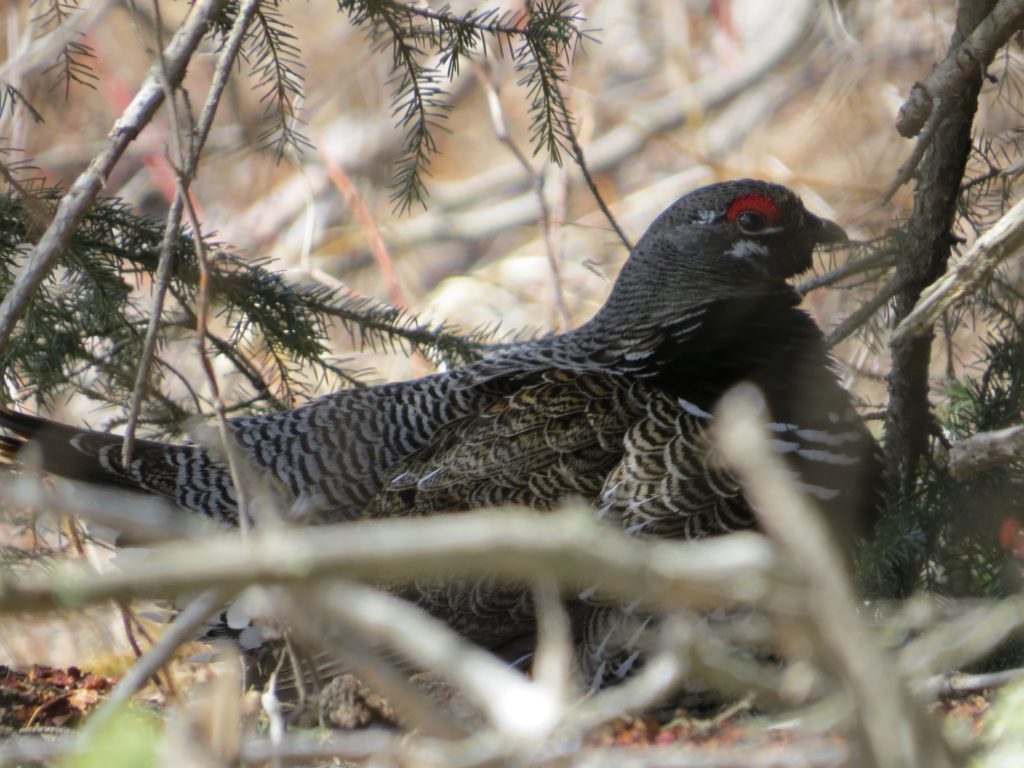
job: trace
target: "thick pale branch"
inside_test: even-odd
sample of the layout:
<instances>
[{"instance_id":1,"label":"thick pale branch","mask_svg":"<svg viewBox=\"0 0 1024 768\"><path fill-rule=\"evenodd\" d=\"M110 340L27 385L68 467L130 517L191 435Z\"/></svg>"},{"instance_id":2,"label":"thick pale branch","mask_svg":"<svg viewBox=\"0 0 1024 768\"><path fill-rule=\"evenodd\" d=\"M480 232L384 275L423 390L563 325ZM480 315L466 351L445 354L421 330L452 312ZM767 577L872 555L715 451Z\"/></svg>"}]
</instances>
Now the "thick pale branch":
<instances>
[{"instance_id":1,"label":"thick pale branch","mask_svg":"<svg viewBox=\"0 0 1024 768\"><path fill-rule=\"evenodd\" d=\"M1024 246L1024 200L1020 200L1012 207L961 256L952 263L946 273L923 291L912 311L899 325L894 333L894 340L919 336L928 333L940 315L958 301L983 287L999 265L1009 258L1019 254Z\"/></svg>"},{"instance_id":2,"label":"thick pale branch","mask_svg":"<svg viewBox=\"0 0 1024 768\"><path fill-rule=\"evenodd\" d=\"M445 624L419 608L397 597L358 584L333 584L313 596L319 614L334 622L343 634L354 633L367 641L396 651L419 668L438 675L454 685L484 712L489 722L500 732L511 737L533 739L546 737L558 723L562 715L563 702L554 697L549 689L530 680L492 655L458 635Z\"/></svg>"},{"instance_id":3,"label":"thick pale branch","mask_svg":"<svg viewBox=\"0 0 1024 768\"><path fill-rule=\"evenodd\" d=\"M781 457L772 450L764 422L766 413L763 397L751 385L742 385L724 396L719 408L718 434L726 459L736 467L741 483L765 530L776 539L809 580L809 622L825 659L835 664L853 698L872 763L879 766L929 765L937 767L950 764L943 745L926 726L925 713L910 699L893 664L882 653L859 618L856 601L842 564L844 559L830 537L820 511L797 489Z\"/></svg>"},{"instance_id":4,"label":"thick pale branch","mask_svg":"<svg viewBox=\"0 0 1024 768\"><path fill-rule=\"evenodd\" d=\"M792 598L771 545L756 534L741 534L704 542L642 542L595 523L588 508L541 515L511 510L494 510L418 519L395 519L267 532L255 531L244 544L235 532L211 536L202 541L170 544L154 551L143 572L91 574L71 562L47 575L35 575L0 582L0 612L32 611L81 606L116 598L165 597L214 587L239 588L254 583L295 583L318 577L337 576L398 583L428 574L507 578L528 584L547 575L572 588L589 587L596 573L602 574L602 591L609 596L629 600L639 599L654 608L714 607L730 603Z\"/></svg>"}]
</instances>

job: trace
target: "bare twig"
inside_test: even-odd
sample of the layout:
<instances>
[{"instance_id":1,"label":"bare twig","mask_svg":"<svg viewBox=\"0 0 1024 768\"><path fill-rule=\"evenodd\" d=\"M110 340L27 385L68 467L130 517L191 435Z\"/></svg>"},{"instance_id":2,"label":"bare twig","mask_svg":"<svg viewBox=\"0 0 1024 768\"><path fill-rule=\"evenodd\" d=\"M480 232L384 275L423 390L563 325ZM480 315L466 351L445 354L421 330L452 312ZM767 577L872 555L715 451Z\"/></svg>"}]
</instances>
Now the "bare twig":
<instances>
[{"instance_id":1,"label":"bare twig","mask_svg":"<svg viewBox=\"0 0 1024 768\"><path fill-rule=\"evenodd\" d=\"M499 92L491 77L490 67L481 62L478 66L479 79L486 91L490 116L495 133L500 142L506 145L532 181L539 206L542 235L551 271L555 304L559 320L564 331L570 327L571 321L565 301L561 278L560 255L556 243L551 212L545 194L545 177L543 172L535 170L528 158L512 138L507 128Z\"/></svg>"},{"instance_id":2,"label":"bare twig","mask_svg":"<svg viewBox=\"0 0 1024 768\"><path fill-rule=\"evenodd\" d=\"M351 673L376 694L384 697L404 727L424 734L446 738L456 738L466 735L466 730L453 714L442 707L409 679L408 664L397 664L394 650L381 647L379 633L365 626L376 613L377 603L397 599L384 593L353 584L353 589L365 589L361 603L364 612L353 621L346 606L337 607L327 603L327 590L292 590L276 596L271 605L275 618L279 619L310 649L319 650L325 659L323 664L317 656L316 679L322 683L335 675ZM390 627L389 632L403 632L403 624ZM305 687L306 679L295 681L301 690ZM418 610L414 605L403 603L412 611ZM443 631L452 632L444 626Z\"/></svg>"},{"instance_id":3,"label":"bare twig","mask_svg":"<svg viewBox=\"0 0 1024 768\"><path fill-rule=\"evenodd\" d=\"M1024 680L1024 668L1015 668L988 673L972 674L958 673L954 674L937 676L923 681L914 686L916 694L931 699L959 696L974 693L978 693L1002 687L1009 684Z\"/></svg>"},{"instance_id":4,"label":"bare twig","mask_svg":"<svg viewBox=\"0 0 1024 768\"><path fill-rule=\"evenodd\" d=\"M1024 625L1024 601L1017 599L1007 599L993 604L980 606L950 620L923 634L903 647L900 652L900 666L908 677L919 678L924 675L940 674L960 668L991 652Z\"/></svg>"},{"instance_id":5,"label":"bare twig","mask_svg":"<svg viewBox=\"0 0 1024 768\"><path fill-rule=\"evenodd\" d=\"M901 277L893 276L889 281L858 309L842 321L826 335L826 344L833 346L847 338L859 328L892 299L901 288Z\"/></svg>"},{"instance_id":6,"label":"bare twig","mask_svg":"<svg viewBox=\"0 0 1024 768\"><path fill-rule=\"evenodd\" d=\"M661 649L645 662L639 672L620 684L601 691L591 699L580 704L569 720L569 726L585 731L625 714L642 712L663 701L678 685L690 669L689 658L692 650L694 630L687 619L680 616L672 616L662 625L660 641Z\"/></svg>"},{"instance_id":7,"label":"bare twig","mask_svg":"<svg viewBox=\"0 0 1024 768\"><path fill-rule=\"evenodd\" d=\"M428 670L453 684L473 702L499 732L509 737L523 739L544 739L560 721L564 702L553 696L550 689L532 682L521 673L512 669L496 657L465 640L446 625L412 604L384 592L356 584L335 584L325 588L314 599L321 614L336 621L341 628L397 652L419 669Z\"/></svg>"},{"instance_id":8,"label":"bare twig","mask_svg":"<svg viewBox=\"0 0 1024 768\"><path fill-rule=\"evenodd\" d=\"M546 689L553 700L564 703L569 697L574 650L570 618L561 598L557 583L551 579L541 579L533 586L533 595L537 624L537 635L532 667L532 677L541 687Z\"/></svg>"},{"instance_id":9,"label":"bare twig","mask_svg":"<svg viewBox=\"0 0 1024 768\"><path fill-rule=\"evenodd\" d=\"M11 505L21 505L58 512L63 512L95 522L118 531L133 543L158 543L173 539L202 537L217 529L204 518L184 517L171 502L158 497L136 495L126 498L123 491L94 486L84 489L82 484L58 478L47 478L45 483L35 478L6 473L0 477L0 500Z\"/></svg>"},{"instance_id":10,"label":"bare twig","mask_svg":"<svg viewBox=\"0 0 1024 768\"><path fill-rule=\"evenodd\" d=\"M920 164L931 142L945 112L936 109L930 115L922 130L921 134L907 159L900 165L893 180L881 196L880 205L886 205L901 187L910 180Z\"/></svg>"},{"instance_id":11,"label":"bare twig","mask_svg":"<svg viewBox=\"0 0 1024 768\"><path fill-rule=\"evenodd\" d=\"M992 61L997 51L1005 45L1012 35L1024 27L1024 4L1017 0L1000 0L993 10L981 20L966 39L950 50L925 81L914 84L910 96L900 109L896 121L896 128L903 137L910 138L921 134L910 157L901 166L894 181L883 196L884 203L890 200L896 190L911 178L932 140L938 126L960 102L953 95L981 76Z\"/></svg>"},{"instance_id":12,"label":"bare twig","mask_svg":"<svg viewBox=\"0 0 1024 768\"><path fill-rule=\"evenodd\" d=\"M230 473L237 509L237 516L240 532L244 537L249 531L252 522L249 484L243 482L241 464L244 460L227 423L227 407L222 397L218 381L206 349L208 312L209 308L209 273L208 258L197 215L187 190L187 183L183 177L179 176L181 186L186 189L183 199L195 235L193 239L200 271L197 295L195 343L198 357L208 383L214 401L220 446Z\"/></svg>"},{"instance_id":13,"label":"bare twig","mask_svg":"<svg viewBox=\"0 0 1024 768\"><path fill-rule=\"evenodd\" d=\"M27 307L38 287L46 277L66 246L68 240L95 201L111 171L127 148L151 119L165 98L161 65L153 66L133 100L115 123L101 152L95 156L87 169L77 178L59 204L52 222L30 253L14 284L0 304L0 347L6 346L18 320ZM188 16L163 53L168 80L175 86L181 82L187 65L214 17L228 0L199 0L192 8Z\"/></svg>"},{"instance_id":14,"label":"bare twig","mask_svg":"<svg viewBox=\"0 0 1024 768\"><path fill-rule=\"evenodd\" d=\"M622 748L584 751L574 764L574 768L792 768L797 765L803 768L844 768L851 765L850 750L844 745L820 736L811 736L795 739L784 746L773 744L769 746L717 746L714 750L694 749L681 749L677 746L662 747Z\"/></svg>"},{"instance_id":15,"label":"bare twig","mask_svg":"<svg viewBox=\"0 0 1024 768\"><path fill-rule=\"evenodd\" d=\"M395 306L404 308L408 306L399 283L389 252L371 213L363 201L356 187L341 167L322 151L321 156L329 177L346 202L360 226L368 242L375 261L387 287L390 302Z\"/></svg>"},{"instance_id":16,"label":"bare twig","mask_svg":"<svg viewBox=\"0 0 1024 768\"><path fill-rule=\"evenodd\" d=\"M986 69L999 49L1003 47L1014 33L1024 27L1024 4L1017 0L1001 0L990 14L980 23L960 46L951 52L936 66L926 80L914 84L910 97L900 110L895 125L902 136L909 138L920 133L931 112L942 110L941 100L943 95L959 87L970 78L975 77Z\"/></svg>"},{"instance_id":17,"label":"bare twig","mask_svg":"<svg viewBox=\"0 0 1024 768\"><path fill-rule=\"evenodd\" d=\"M182 218L184 197L188 192L186 185L179 184L167 215L157 271L153 306L140 359L124 432L122 455L122 466L129 466L143 398L149 390L149 382L164 303ZM209 135L224 90L253 16L260 6L258 0L243 0L214 72L212 83L187 155L183 160L182 176L189 179L194 178L202 150ZM172 86L166 78L163 82L166 94L174 110ZM180 141L180 127L176 125L176 140ZM166 75L167 61L162 60L163 71ZM195 237L201 237L201 232L195 231Z\"/></svg>"},{"instance_id":18,"label":"bare twig","mask_svg":"<svg viewBox=\"0 0 1024 768\"><path fill-rule=\"evenodd\" d=\"M612 227L621 242L629 252L633 246L609 208L592 175L582 148L576 136L571 124L567 119L566 126L576 163L591 194L606 219Z\"/></svg>"},{"instance_id":19,"label":"bare twig","mask_svg":"<svg viewBox=\"0 0 1024 768\"><path fill-rule=\"evenodd\" d=\"M855 275L891 267L896 262L896 257L893 252L883 249L855 261L850 261L830 271L798 283L795 287L800 294L804 295L818 288L832 285Z\"/></svg>"}]
</instances>

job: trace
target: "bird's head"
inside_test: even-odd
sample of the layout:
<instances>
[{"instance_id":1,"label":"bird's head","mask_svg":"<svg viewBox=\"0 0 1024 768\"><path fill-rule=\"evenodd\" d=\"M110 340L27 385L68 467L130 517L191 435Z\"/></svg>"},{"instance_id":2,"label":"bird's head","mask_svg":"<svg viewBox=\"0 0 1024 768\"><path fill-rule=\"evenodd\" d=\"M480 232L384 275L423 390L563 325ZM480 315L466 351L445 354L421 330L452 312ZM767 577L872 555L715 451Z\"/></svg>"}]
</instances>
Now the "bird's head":
<instances>
[{"instance_id":1,"label":"bird's head","mask_svg":"<svg viewBox=\"0 0 1024 768\"><path fill-rule=\"evenodd\" d=\"M634 248L612 292L631 300L645 295L648 301L661 295L674 303L693 303L710 299L755 295L780 288L785 280L809 268L815 246L847 240L843 228L808 211L794 192L778 184L747 179L708 185L683 196L657 217Z\"/></svg>"},{"instance_id":2,"label":"bird's head","mask_svg":"<svg viewBox=\"0 0 1024 768\"><path fill-rule=\"evenodd\" d=\"M701 268L731 273L756 272L771 280L783 280L810 268L813 248L818 245L844 241L848 238L841 227L808 211L795 193L783 186L763 181L745 179L709 185L683 196L654 220L637 246L636 251L652 250L671 263L688 262Z\"/></svg>"}]
</instances>

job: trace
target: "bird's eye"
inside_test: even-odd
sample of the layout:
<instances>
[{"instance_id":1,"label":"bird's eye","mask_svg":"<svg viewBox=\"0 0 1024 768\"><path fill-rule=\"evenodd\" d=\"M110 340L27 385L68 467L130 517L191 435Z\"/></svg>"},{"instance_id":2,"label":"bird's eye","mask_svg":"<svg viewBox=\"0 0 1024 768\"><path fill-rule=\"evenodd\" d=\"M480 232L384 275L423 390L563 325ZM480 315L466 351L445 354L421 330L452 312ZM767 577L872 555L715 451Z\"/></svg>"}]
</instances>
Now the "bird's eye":
<instances>
[{"instance_id":1,"label":"bird's eye","mask_svg":"<svg viewBox=\"0 0 1024 768\"><path fill-rule=\"evenodd\" d=\"M755 233L759 232L765 228L767 224L767 219L763 214L757 211L749 210L740 212L736 217L735 220L740 230L746 233Z\"/></svg>"}]
</instances>

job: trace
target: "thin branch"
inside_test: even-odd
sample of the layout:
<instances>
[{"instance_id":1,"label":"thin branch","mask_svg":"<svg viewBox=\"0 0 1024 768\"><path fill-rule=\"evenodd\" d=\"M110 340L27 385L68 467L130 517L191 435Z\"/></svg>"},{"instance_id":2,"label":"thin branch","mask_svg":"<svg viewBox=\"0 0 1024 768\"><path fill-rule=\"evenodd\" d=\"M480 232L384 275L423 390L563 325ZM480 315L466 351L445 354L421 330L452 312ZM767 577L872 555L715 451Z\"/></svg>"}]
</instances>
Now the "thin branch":
<instances>
[{"instance_id":1,"label":"thin branch","mask_svg":"<svg viewBox=\"0 0 1024 768\"><path fill-rule=\"evenodd\" d=\"M867 301L858 309L842 321L826 335L826 345L834 346L850 336L896 295L902 287L902 277L897 275L893 277Z\"/></svg>"},{"instance_id":2,"label":"thin branch","mask_svg":"<svg viewBox=\"0 0 1024 768\"><path fill-rule=\"evenodd\" d=\"M344 199L366 237L375 261L387 287L390 304L405 309L408 305L399 283L390 254L370 211L362 200L357 188L342 168L331 159L326 152L321 151L321 156L329 177Z\"/></svg>"},{"instance_id":3,"label":"thin branch","mask_svg":"<svg viewBox=\"0 0 1024 768\"><path fill-rule=\"evenodd\" d=\"M346 634L353 632L365 640L396 652L420 669L428 671L451 683L484 713L489 723L502 734L516 739L543 739L552 731L559 721L564 703L550 688L535 683L494 656L459 636L443 622L429 615L422 609L390 594L357 584L333 584L312 597L319 613L335 621Z\"/></svg>"},{"instance_id":4,"label":"thin branch","mask_svg":"<svg viewBox=\"0 0 1024 768\"><path fill-rule=\"evenodd\" d=\"M958 669L990 653L1024 626L1024 601L1017 599L1006 599L1001 601L971 609L910 641L900 649L899 662L904 674L910 678L920 678L925 675L941 674Z\"/></svg>"},{"instance_id":5,"label":"thin branch","mask_svg":"<svg viewBox=\"0 0 1024 768\"><path fill-rule=\"evenodd\" d=\"M881 249L863 258L848 262L830 271L798 283L795 288L802 296L821 287L826 287L840 282L849 277L878 269L885 269L890 267L896 262L896 256L894 252L885 249Z\"/></svg>"},{"instance_id":6,"label":"thin branch","mask_svg":"<svg viewBox=\"0 0 1024 768\"><path fill-rule=\"evenodd\" d=\"M570 725L584 732L625 714L642 712L663 701L680 683L689 671L689 657L692 650L693 630L684 619L676 616L669 618L661 630L660 644L663 648L648 658L638 672L620 684L598 692L594 697L580 704L570 718Z\"/></svg>"},{"instance_id":7,"label":"thin branch","mask_svg":"<svg viewBox=\"0 0 1024 768\"><path fill-rule=\"evenodd\" d=\"M605 217L627 250L631 251L633 246L618 223L600 192L592 176L581 146L570 123L567 123L566 129L571 146L573 150L575 159L587 186Z\"/></svg>"},{"instance_id":8,"label":"thin branch","mask_svg":"<svg viewBox=\"0 0 1024 768\"><path fill-rule=\"evenodd\" d=\"M915 686L915 692L922 696L932 699L946 698L978 693L982 693L1024 680L1024 668L1013 668L989 673L969 674L959 673L948 675L943 675L928 679Z\"/></svg>"},{"instance_id":9,"label":"thin branch","mask_svg":"<svg viewBox=\"0 0 1024 768\"><path fill-rule=\"evenodd\" d=\"M202 237L200 223L189 194L187 180L179 174L179 185L184 190L182 197L195 235L193 241L200 270L199 285L197 292L195 342L197 354L208 383L214 401L220 445L228 467L234 492L239 528L243 537L248 533L252 522L250 515L250 483L243 483L240 465L243 460L238 446L227 422L227 408L222 396L216 375L206 348L209 299L210 270L206 247Z\"/></svg>"},{"instance_id":10,"label":"thin branch","mask_svg":"<svg viewBox=\"0 0 1024 768\"><path fill-rule=\"evenodd\" d=\"M910 154L897 170L895 177L882 195L879 204L884 205L888 203L899 189L912 178L920 164L944 115L940 110L936 109L931 114L924 126L918 139Z\"/></svg>"},{"instance_id":11,"label":"thin branch","mask_svg":"<svg viewBox=\"0 0 1024 768\"><path fill-rule=\"evenodd\" d=\"M561 276L560 255L556 246L551 213L544 191L545 177L543 173L535 170L528 158L512 138L508 130L498 89L493 80L489 66L482 62L478 65L478 79L485 88L491 120L497 138L506 145L532 181L540 212L540 226L551 272L555 305L562 330L571 328L571 320L565 301Z\"/></svg>"},{"instance_id":12,"label":"thin branch","mask_svg":"<svg viewBox=\"0 0 1024 768\"><path fill-rule=\"evenodd\" d=\"M353 618L346 603L339 609L327 599L327 589L312 590L301 588L275 594L271 604L271 612L308 649L320 652L328 660L322 666L319 655L314 659L316 679L337 675L327 686L366 685L375 695L383 697L401 725L424 734L451 739L466 735L466 730L455 718L409 678L407 665L395 663L394 653L389 647L381 648L379 634L370 618L377 615L378 604L396 600L392 595L353 584L353 589L362 590L361 613ZM336 721L334 713L327 713L328 720L334 726L351 727L354 723ZM385 634L405 631L405 625L400 623L385 630ZM296 678L296 684L301 691L308 680ZM421 610L404 602L402 607L414 612ZM437 630L443 634L453 632L445 626ZM389 604L382 607L386 615L390 608Z\"/></svg>"},{"instance_id":13,"label":"thin branch","mask_svg":"<svg viewBox=\"0 0 1024 768\"><path fill-rule=\"evenodd\" d=\"M910 138L919 134L931 113L941 111L943 96L956 89L985 70L992 61L997 51L1007 43L1012 35L1024 28L1024 4L1017 0L1001 0L994 9L971 33L967 39L940 62L925 81L914 84L910 97L901 107L895 125L902 136Z\"/></svg>"},{"instance_id":14,"label":"thin branch","mask_svg":"<svg viewBox=\"0 0 1024 768\"><path fill-rule=\"evenodd\" d=\"M149 382L166 293L173 264L173 254L180 230L184 196L188 191L179 183L167 215L156 276L156 288L148 328L139 362L125 429L122 451L122 466L129 466L143 398L149 390ZM213 80L188 153L183 165L183 174L189 179L194 178L200 155L210 132L222 95L249 25L259 5L259 0L243 0L214 72ZM166 88L173 94L170 83L165 81ZM195 237L202 237L197 231Z\"/></svg>"},{"instance_id":15,"label":"thin branch","mask_svg":"<svg viewBox=\"0 0 1024 768\"><path fill-rule=\"evenodd\" d=\"M566 702L570 693L571 673L575 651L573 643L571 621L558 589L557 582L549 578L536 581L532 591L537 627L537 635L532 667L532 677L540 687L547 690L552 700L562 703Z\"/></svg>"},{"instance_id":16,"label":"thin branch","mask_svg":"<svg viewBox=\"0 0 1024 768\"><path fill-rule=\"evenodd\" d=\"M901 107L896 120L896 127L901 136L908 138L920 135L910 157L901 166L893 182L883 196L883 202L888 202L899 187L911 178L932 141L935 131L961 100L957 96L970 82L980 79L991 63L997 51L1005 45L1012 35L1024 27L1024 4L1017 0L999 0L995 8L980 21L967 38L951 50L924 82L915 83L908 99Z\"/></svg>"},{"instance_id":17,"label":"thin branch","mask_svg":"<svg viewBox=\"0 0 1024 768\"><path fill-rule=\"evenodd\" d=\"M192 600L174 619L156 642L131 668L106 698L102 706L92 714L79 735L80 743L85 743L93 733L98 732L109 719L139 691L154 674L169 661L180 646L193 640L196 632L233 593L229 590L209 589Z\"/></svg>"},{"instance_id":18,"label":"thin branch","mask_svg":"<svg viewBox=\"0 0 1024 768\"><path fill-rule=\"evenodd\" d=\"M497 11L487 11L474 15L455 17L445 9L434 11L428 8L394 1L386 0L386 4L397 11L417 16L447 27L470 27L480 32L507 37L526 36L529 32L526 23L530 16L524 11L509 12L500 17L496 23L488 21L496 15Z\"/></svg>"}]
</instances>

